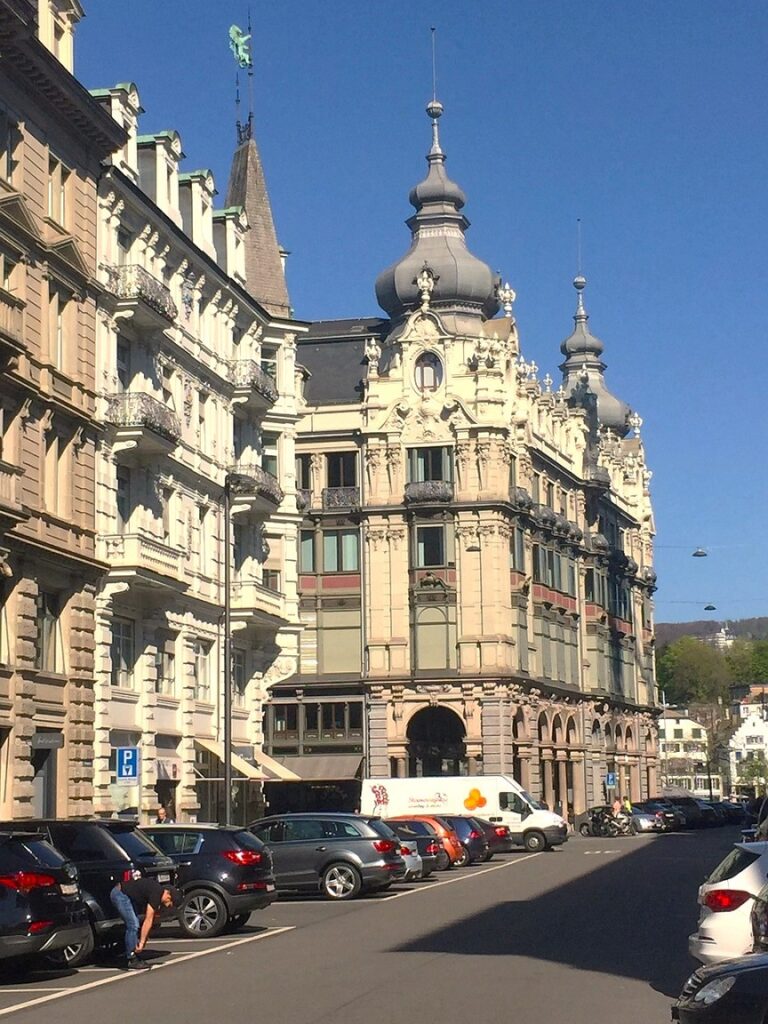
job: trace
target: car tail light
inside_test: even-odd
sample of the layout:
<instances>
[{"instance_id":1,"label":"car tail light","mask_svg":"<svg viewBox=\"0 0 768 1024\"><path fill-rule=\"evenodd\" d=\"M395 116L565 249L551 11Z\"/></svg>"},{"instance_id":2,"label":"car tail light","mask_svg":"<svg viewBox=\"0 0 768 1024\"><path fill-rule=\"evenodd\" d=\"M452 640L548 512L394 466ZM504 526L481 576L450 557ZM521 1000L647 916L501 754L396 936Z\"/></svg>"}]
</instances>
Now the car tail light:
<instances>
[{"instance_id":1,"label":"car tail light","mask_svg":"<svg viewBox=\"0 0 768 1024\"><path fill-rule=\"evenodd\" d=\"M376 851L380 853L389 853L394 852L397 848L397 843L391 840L383 839L373 841L373 846Z\"/></svg>"},{"instance_id":2,"label":"car tail light","mask_svg":"<svg viewBox=\"0 0 768 1024\"><path fill-rule=\"evenodd\" d=\"M259 890L266 890L268 886L267 881L261 880L250 882L244 882L237 885L237 890L240 892L245 892Z\"/></svg>"},{"instance_id":3,"label":"car tail light","mask_svg":"<svg viewBox=\"0 0 768 1024\"><path fill-rule=\"evenodd\" d=\"M405 857L406 856L411 856L411 849L406 846L401 846L399 850L400 855Z\"/></svg>"},{"instance_id":4,"label":"car tail light","mask_svg":"<svg viewBox=\"0 0 768 1024\"><path fill-rule=\"evenodd\" d=\"M481 838L481 833L474 829L472 829L469 834L469 838L472 840L476 840Z\"/></svg>"},{"instance_id":5,"label":"car tail light","mask_svg":"<svg viewBox=\"0 0 768 1024\"><path fill-rule=\"evenodd\" d=\"M494 830L495 834L500 837L505 837L509 834L509 829L505 826L497 826Z\"/></svg>"},{"instance_id":6,"label":"car tail light","mask_svg":"<svg viewBox=\"0 0 768 1024\"><path fill-rule=\"evenodd\" d=\"M134 880L134 871L131 869L125 869L123 873L121 881L125 882Z\"/></svg>"},{"instance_id":7,"label":"car tail light","mask_svg":"<svg viewBox=\"0 0 768 1024\"><path fill-rule=\"evenodd\" d=\"M11 875L0 876L0 886L11 889L25 894L36 888L45 888L57 885L54 877L43 873L31 871L21 871Z\"/></svg>"},{"instance_id":8,"label":"car tail light","mask_svg":"<svg viewBox=\"0 0 768 1024\"><path fill-rule=\"evenodd\" d=\"M53 925L53 921L37 921L29 924L27 930L29 934L38 934L48 929Z\"/></svg>"},{"instance_id":9,"label":"car tail light","mask_svg":"<svg viewBox=\"0 0 768 1024\"><path fill-rule=\"evenodd\" d=\"M704 898L704 905L714 912L723 912L735 910L743 905L748 899L752 898L752 894L743 891L723 889L725 890L713 890L707 893Z\"/></svg>"},{"instance_id":10,"label":"car tail light","mask_svg":"<svg viewBox=\"0 0 768 1024\"><path fill-rule=\"evenodd\" d=\"M430 842L426 848L426 853L429 855L438 855L441 850L441 845L435 842Z\"/></svg>"},{"instance_id":11,"label":"car tail light","mask_svg":"<svg viewBox=\"0 0 768 1024\"><path fill-rule=\"evenodd\" d=\"M223 856L231 862L241 865L252 865L259 864L262 860L262 856L261 852L245 849L240 849L236 850L229 850L223 851Z\"/></svg>"}]
</instances>

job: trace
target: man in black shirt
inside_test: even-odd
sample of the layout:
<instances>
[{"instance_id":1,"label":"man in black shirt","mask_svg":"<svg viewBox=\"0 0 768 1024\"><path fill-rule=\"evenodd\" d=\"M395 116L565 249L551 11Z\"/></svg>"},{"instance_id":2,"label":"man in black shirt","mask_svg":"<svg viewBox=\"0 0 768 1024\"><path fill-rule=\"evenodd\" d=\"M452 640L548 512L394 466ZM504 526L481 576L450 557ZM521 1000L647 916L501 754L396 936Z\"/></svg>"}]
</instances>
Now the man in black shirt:
<instances>
[{"instance_id":1,"label":"man in black shirt","mask_svg":"<svg viewBox=\"0 0 768 1024\"><path fill-rule=\"evenodd\" d=\"M111 890L110 899L125 924L125 947L128 968L141 968L150 966L138 958L136 954L144 949L148 937L154 923L156 913L162 906L167 908L180 905L181 895L178 889L170 886L163 886L153 879L144 877L119 883ZM143 915L144 919L139 933L140 924L138 918Z\"/></svg>"}]
</instances>

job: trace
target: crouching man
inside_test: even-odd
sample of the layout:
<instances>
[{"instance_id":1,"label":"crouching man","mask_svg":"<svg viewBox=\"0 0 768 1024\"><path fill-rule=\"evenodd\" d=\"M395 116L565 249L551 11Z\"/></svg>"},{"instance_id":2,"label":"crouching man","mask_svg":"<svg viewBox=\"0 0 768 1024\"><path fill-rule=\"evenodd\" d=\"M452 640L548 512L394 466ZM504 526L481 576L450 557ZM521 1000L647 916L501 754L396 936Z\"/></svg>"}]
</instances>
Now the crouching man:
<instances>
[{"instance_id":1,"label":"crouching man","mask_svg":"<svg viewBox=\"0 0 768 1024\"><path fill-rule=\"evenodd\" d=\"M174 887L162 885L153 879L144 877L138 879L120 882L111 890L110 899L125 924L125 951L128 969L142 969L151 966L136 955L144 949L154 923L157 911L161 908L179 907L182 898L180 891Z\"/></svg>"}]
</instances>

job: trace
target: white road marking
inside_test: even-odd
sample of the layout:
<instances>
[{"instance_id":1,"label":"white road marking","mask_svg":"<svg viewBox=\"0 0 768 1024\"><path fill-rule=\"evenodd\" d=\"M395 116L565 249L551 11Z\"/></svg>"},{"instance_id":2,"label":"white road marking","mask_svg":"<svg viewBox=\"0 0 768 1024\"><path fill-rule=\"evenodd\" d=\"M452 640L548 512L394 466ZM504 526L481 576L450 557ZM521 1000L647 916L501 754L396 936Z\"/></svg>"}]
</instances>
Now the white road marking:
<instances>
[{"instance_id":1,"label":"white road marking","mask_svg":"<svg viewBox=\"0 0 768 1024\"><path fill-rule=\"evenodd\" d=\"M476 869L461 875L438 882L432 883L429 887L409 890L393 894L385 898L384 902L418 894L429 891L433 891L439 887L465 881L491 872L520 864L528 860L542 855L541 852L527 854L522 857L501 863L488 868Z\"/></svg>"},{"instance_id":2,"label":"white road marking","mask_svg":"<svg viewBox=\"0 0 768 1024\"><path fill-rule=\"evenodd\" d=\"M60 998L89 990L116 982L138 977L145 977L155 972L181 963L240 945L276 936L296 929L293 925L269 930L254 936L249 936L211 948L195 951L184 955L180 955L162 963L154 964L151 971L122 971L109 977L89 982L83 985L52 992L48 995L9 1007L0 1009L0 1016L8 1015L15 1012L52 1001Z\"/></svg>"},{"instance_id":3,"label":"white road marking","mask_svg":"<svg viewBox=\"0 0 768 1024\"><path fill-rule=\"evenodd\" d=\"M28 993L33 992L50 992L69 991L68 987L44 986L40 986L36 987L15 987L8 989L0 989L0 998L14 995L15 993L22 992Z\"/></svg>"}]
</instances>

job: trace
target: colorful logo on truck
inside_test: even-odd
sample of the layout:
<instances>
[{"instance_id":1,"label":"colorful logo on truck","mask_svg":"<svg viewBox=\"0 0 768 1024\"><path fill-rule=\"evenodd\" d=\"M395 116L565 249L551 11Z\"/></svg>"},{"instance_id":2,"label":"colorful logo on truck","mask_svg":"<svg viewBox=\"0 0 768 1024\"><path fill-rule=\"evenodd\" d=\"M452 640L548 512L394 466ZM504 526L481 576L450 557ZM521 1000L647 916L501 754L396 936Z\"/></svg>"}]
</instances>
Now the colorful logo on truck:
<instances>
[{"instance_id":1,"label":"colorful logo on truck","mask_svg":"<svg viewBox=\"0 0 768 1024\"><path fill-rule=\"evenodd\" d=\"M464 801L464 806L467 810L472 811L485 807L487 803L486 798L482 796L480 790L476 788L472 788L469 793L468 797Z\"/></svg>"},{"instance_id":2,"label":"colorful logo on truck","mask_svg":"<svg viewBox=\"0 0 768 1024\"><path fill-rule=\"evenodd\" d=\"M375 785L370 788L374 799L374 814L378 813L379 810L387 806L389 802L386 787L382 785Z\"/></svg>"}]
</instances>

